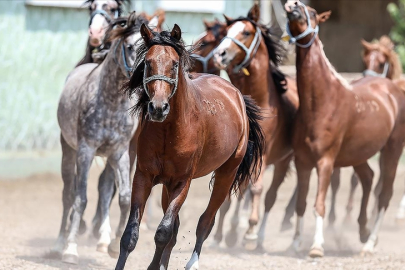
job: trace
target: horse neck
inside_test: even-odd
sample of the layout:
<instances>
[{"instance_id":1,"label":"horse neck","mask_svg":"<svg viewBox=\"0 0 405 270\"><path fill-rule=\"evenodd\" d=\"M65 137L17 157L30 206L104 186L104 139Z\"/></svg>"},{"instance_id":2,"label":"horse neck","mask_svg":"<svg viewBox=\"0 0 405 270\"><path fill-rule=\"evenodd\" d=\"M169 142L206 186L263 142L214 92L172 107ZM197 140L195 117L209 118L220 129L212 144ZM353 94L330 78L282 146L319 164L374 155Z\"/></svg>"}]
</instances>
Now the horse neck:
<instances>
[{"instance_id":1,"label":"horse neck","mask_svg":"<svg viewBox=\"0 0 405 270\"><path fill-rule=\"evenodd\" d=\"M272 102L279 100L279 95L277 92L273 79L270 74L270 63L267 48L263 40L262 40L256 54L249 65L246 68L250 74L249 76L241 75L237 74L237 75L230 74L230 78L233 84L240 90L242 94L251 96L261 108L269 107L269 100Z\"/></svg>"},{"instance_id":2,"label":"horse neck","mask_svg":"<svg viewBox=\"0 0 405 270\"><path fill-rule=\"evenodd\" d=\"M322 44L318 37L315 41L309 48L301 48L297 47L296 59L297 79L298 94L300 102L300 111L304 113L310 111L314 112L332 107L333 101L339 93L339 90L347 89L351 89L351 87L335 70L332 66L324 53Z\"/></svg>"},{"instance_id":3,"label":"horse neck","mask_svg":"<svg viewBox=\"0 0 405 270\"><path fill-rule=\"evenodd\" d=\"M99 92L101 96L111 101L115 100L118 102L122 100L126 96L121 93L120 88L127 78L125 74L123 74L122 69L118 63L121 53L122 48L117 40L112 46L112 48L107 55L107 56L101 65L101 68L99 84Z\"/></svg>"}]
</instances>

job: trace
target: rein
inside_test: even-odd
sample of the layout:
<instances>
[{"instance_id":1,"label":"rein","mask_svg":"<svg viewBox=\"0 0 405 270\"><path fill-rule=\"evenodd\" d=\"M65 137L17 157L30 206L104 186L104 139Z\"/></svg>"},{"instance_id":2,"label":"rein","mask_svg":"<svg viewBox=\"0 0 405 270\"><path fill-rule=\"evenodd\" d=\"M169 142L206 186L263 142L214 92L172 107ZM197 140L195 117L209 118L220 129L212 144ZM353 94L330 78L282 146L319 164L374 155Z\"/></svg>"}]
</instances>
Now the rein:
<instances>
[{"instance_id":1,"label":"rein","mask_svg":"<svg viewBox=\"0 0 405 270\"><path fill-rule=\"evenodd\" d=\"M386 62L384 66L384 68L383 73L378 73L372 70L368 69L367 69L363 72L363 76L365 77L367 76L374 77L387 78L388 72L390 66L389 62Z\"/></svg>"},{"instance_id":2,"label":"rein","mask_svg":"<svg viewBox=\"0 0 405 270\"><path fill-rule=\"evenodd\" d=\"M116 52L119 45L122 42L122 47L121 54L123 62L124 69L126 70L127 74L127 78L130 78L131 73L133 69L128 65L127 59L125 51L125 46L121 39L121 41L116 43L118 44L115 46L114 53L114 60L117 65L119 65L119 63L117 59L117 54Z\"/></svg>"},{"instance_id":3,"label":"rein","mask_svg":"<svg viewBox=\"0 0 405 270\"><path fill-rule=\"evenodd\" d=\"M166 76L165 75L157 74L147 77L147 73L146 64L144 70L143 83L144 89L149 98L150 98L150 94L148 89L147 86L148 83L157 80L161 80L167 82L172 85L174 85L174 88L172 92L168 98L169 99L176 93L178 85L178 81L179 75L178 76L179 69L179 65L178 63L175 67L175 70L176 76L174 79Z\"/></svg>"},{"instance_id":4,"label":"rein","mask_svg":"<svg viewBox=\"0 0 405 270\"><path fill-rule=\"evenodd\" d=\"M244 51L246 55L243 61L238 65L233 68L233 73L237 73L246 66L249 62L255 55L256 54L260 44L261 38L261 31L259 27L256 27L256 31L255 36L249 48L246 47L243 43L236 39L232 37L225 36L223 39L230 39Z\"/></svg>"},{"instance_id":5,"label":"rein","mask_svg":"<svg viewBox=\"0 0 405 270\"><path fill-rule=\"evenodd\" d=\"M318 26L317 24L315 28L312 27L308 10L306 6L302 2L298 1L298 5L304 7L305 13L307 18L307 22L308 28L302 33L295 37L291 34L289 26L289 22L287 22L286 29L287 32L290 37L290 39L289 43L292 44L296 43L296 46L303 48L307 48L311 46L315 40L316 37L319 31L319 24ZM306 44L301 44L296 41L298 41L311 34L313 34L313 36L310 41Z\"/></svg>"}]
</instances>

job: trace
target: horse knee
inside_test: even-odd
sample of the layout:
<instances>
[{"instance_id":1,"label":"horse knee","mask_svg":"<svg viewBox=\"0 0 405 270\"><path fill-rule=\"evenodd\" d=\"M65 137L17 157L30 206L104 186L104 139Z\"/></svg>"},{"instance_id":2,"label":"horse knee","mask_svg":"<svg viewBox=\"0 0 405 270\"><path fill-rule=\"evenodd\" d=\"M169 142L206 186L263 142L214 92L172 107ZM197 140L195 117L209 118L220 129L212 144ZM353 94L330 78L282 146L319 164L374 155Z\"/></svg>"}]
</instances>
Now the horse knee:
<instances>
[{"instance_id":1,"label":"horse knee","mask_svg":"<svg viewBox=\"0 0 405 270\"><path fill-rule=\"evenodd\" d=\"M127 193L129 194L120 195L119 198L119 204L120 208L129 208L131 201L131 194Z\"/></svg>"},{"instance_id":2,"label":"horse knee","mask_svg":"<svg viewBox=\"0 0 405 270\"><path fill-rule=\"evenodd\" d=\"M163 248L168 244L172 237L173 233L173 231L170 225L164 225L160 224L156 232L154 240L157 247Z\"/></svg>"},{"instance_id":3,"label":"horse knee","mask_svg":"<svg viewBox=\"0 0 405 270\"><path fill-rule=\"evenodd\" d=\"M73 209L77 212L81 214L83 214L84 211L86 207L87 203L87 198L79 198L81 199L76 199L74 203Z\"/></svg>"}]
</instances>

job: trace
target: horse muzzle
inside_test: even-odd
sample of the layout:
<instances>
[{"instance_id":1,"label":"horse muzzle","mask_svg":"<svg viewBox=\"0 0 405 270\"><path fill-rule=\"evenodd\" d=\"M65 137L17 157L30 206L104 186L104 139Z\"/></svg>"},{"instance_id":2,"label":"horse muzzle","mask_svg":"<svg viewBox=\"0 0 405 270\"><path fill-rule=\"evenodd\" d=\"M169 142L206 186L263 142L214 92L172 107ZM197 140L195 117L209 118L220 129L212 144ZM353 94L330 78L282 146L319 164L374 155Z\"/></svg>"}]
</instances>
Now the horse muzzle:
<instances>
[{"instance_id":1,"label":"horse muzzle","mask_svg":"<svg viewBox=\"0 0 405 270\"><path fill-rule=\"evenodd\" d=\"M148 113L151 121L156 122L163 122L167 117L170 111L170 107L169 103L165 102L163 102L159 104L156 102L151 101L148 105Z\"/></svg>"}]
</instances>

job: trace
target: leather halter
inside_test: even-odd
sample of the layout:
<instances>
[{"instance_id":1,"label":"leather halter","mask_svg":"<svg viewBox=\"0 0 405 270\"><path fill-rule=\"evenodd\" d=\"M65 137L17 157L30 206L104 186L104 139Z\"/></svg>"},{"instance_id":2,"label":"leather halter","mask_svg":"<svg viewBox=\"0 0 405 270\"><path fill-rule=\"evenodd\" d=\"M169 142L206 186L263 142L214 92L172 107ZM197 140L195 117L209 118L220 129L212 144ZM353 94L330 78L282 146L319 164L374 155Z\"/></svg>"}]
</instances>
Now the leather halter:
<instances>
[{"instance_id":1,"label":"leather halter","mask_svg":"<svg viewBox=\"0 0 405 270\"><path fill-rule=\"evenodd\" d=\"M319 24L318 26L317 24L315 28L312 27L309 14L307 7L303 3L299 1L297 5L304 7L305 13L307 18L307 22L308 28L302 33L295 37L291 34L289 26L289 22L287 22L286 29L287 32L290 37L290 39L289 43L292 44L296 43L296 46L303 48L307 48L311 46L315 40L316 37L319 31ZM313 36L310 41L306 44L301 44L296 41L298 41L304 38L313 33Z\"/></svg>"},{"instance_id":2,"label":"leather halter","mask_svg":"<svg viewBox=\"0 0 405 270\"><path fill-rule=\"evenodd\" d=\"M89 26L91 25L94 17L99 14L103 16L107 21L109 23L111 23L112 19L108 13L105 10L101 9L97 9L91 13L90 21L89 22ZM114 19L118 18L118 10L115 11Z\"/></svg>"},{"instance_id":3,"label":"leather halter","mask_svg":"<svg viewBox=\"0 0 405 270\"><path fill-rule=\"evenodd\" d=\"M117 58L117 54L116 52L118 47L120 43L122 43L122 47L121 54L123 62L124 69L126 70L127 74L127 78L130 78L131 72L134 70L128 64L126 55L124 42L122 40L116 43L118 44L115 46L114 53L114 60L117 65L119 64Z\"/></svg>"},{"instance_id":4,"label":"leather halter","mask_svg":"<svg viewBox=\"0 0 405 270\"><path fill-rule=\"evenodd\" d=\"M144 72L143 83L144 89L149 98L150 98L150 94L147 85L148 83L157 80L161 80L166 82L174 86L174 88L172 92L168 98L169 99L176 93L178 85L178 81L179 75L178 76L179 68L179 62L176 66L175 64L175 72L176 76L174 79L160 74L156 74L149 77L147 77L147 70L146 65L145 63Z\"/></svg>"},{"instance_id":5,"label":"leather halter","mask_svg":"<svg viewBox=\"0 0 405 270\"><path fill-rule=\"evenodd\" d=\"M384 66L384 68L383 73L378 73L372 70L368 69L367 68L364 72L363 70L363 75L364 77L368 76L373 77L387 78L388 73L390 66L389 62L386 62Z\"/></svg>"},{"instance_id":6,"label":"leather halter","mask_svg":"<svg viewBox=\"0 0 405 270\"><path fill-rule=\"evenodd\" d=\"M256 54L260 44L261 38L261 31L259 27L256 27L256 32L253 40L249 48L246 47L243 43L236 39L232 37L225 36L223 39L230 39L244 51L246 55L245 56L244 60L238 65L233 68L233 73L237 73L246 66L249 62L255 55Z\"/></svg>"}]
</instances>

